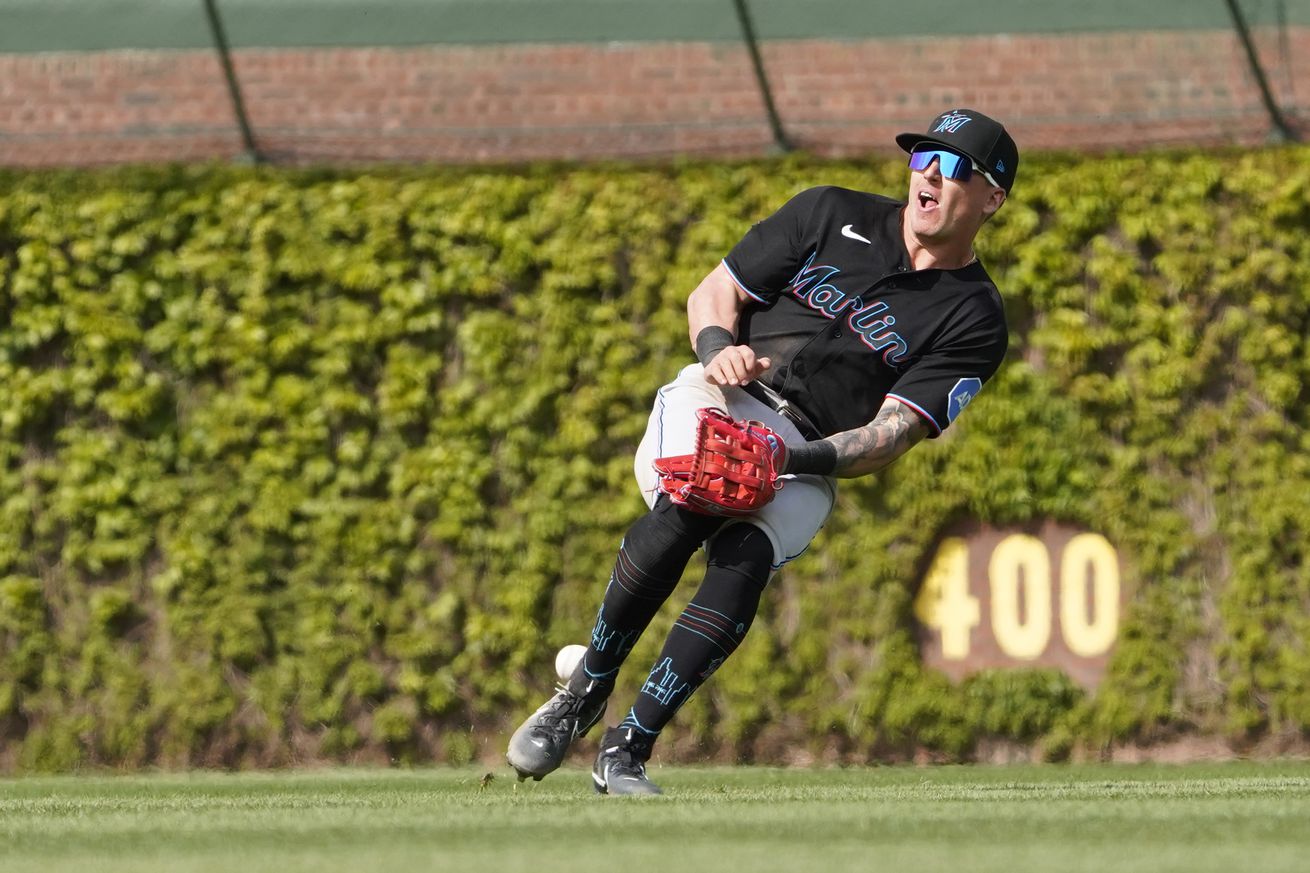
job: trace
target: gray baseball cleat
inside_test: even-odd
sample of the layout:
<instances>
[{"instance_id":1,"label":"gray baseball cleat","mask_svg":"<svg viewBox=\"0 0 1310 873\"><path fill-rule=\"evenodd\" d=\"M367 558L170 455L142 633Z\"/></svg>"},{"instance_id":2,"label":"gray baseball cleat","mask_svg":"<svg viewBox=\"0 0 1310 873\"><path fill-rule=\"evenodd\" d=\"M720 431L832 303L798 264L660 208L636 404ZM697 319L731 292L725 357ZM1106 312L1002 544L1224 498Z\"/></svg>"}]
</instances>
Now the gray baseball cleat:
<instances>
[{"instance_id":1,"label":"gray baseball cleat","mask_svg":"<svg viewBox=\"0 0 1310 873\"><path fill-rule=\"evenodd\" d=\"M651 756L653 739L632 728L616 727L607 729L602 739L601 748L593 768L592 776L595 789L598 793L616 795L658 795L663 792L646 776L645 764Z\"/></svg>"},{"instance_id":2,"label":"gray baseball cleat","mask_svg":"<svg viewBox=\"0 0 1310 873\"><path fill-rule=\"evenodd\" d=\"M507 762L517 771L520 781L530 777L538 782L561 765L573 740L585 734L603 717L608 697L613 688L613 681L591 680L580 667L567 684L558 687L557 693L524 722L511 737L507 753Z\"/></svg>"}]
</instances>

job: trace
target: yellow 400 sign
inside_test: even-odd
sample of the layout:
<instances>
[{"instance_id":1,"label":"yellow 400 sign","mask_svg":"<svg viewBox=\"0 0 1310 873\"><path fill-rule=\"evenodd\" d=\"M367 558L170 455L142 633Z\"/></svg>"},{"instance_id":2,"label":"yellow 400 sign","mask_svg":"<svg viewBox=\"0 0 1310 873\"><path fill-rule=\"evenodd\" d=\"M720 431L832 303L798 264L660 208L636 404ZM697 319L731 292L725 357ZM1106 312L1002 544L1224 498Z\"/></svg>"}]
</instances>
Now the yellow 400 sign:
<instances>
[{"instance_id":1,"label":"yellow 400 sign","mask_svg":"<svg viewBox=\"0 0 1310 873\"><path fill-rule=\"evenodd\" d=\"M1061 668L1072 678L1090 688L1098 684L1118 633L1122 596L1119 558L1113 546L1102 536L1047 523L1035 534L1006 532L975 524L965 535L946 537L940 544L913 606L921 624L920 643L925 662L957 679L983 668L1009 666L1051 666Z\"/></svg>"}]
</instances>

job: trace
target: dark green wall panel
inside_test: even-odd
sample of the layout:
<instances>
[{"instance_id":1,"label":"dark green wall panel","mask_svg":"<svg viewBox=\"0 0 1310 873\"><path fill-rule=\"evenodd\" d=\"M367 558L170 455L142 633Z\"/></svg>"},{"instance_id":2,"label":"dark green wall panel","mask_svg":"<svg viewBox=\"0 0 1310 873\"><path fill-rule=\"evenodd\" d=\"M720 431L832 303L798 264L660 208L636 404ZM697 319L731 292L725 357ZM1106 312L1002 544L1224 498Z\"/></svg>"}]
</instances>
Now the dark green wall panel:
<instances>
[{"instance_id":1,"label":"dark green wall panel","mask_svg":"<svg viewBox=\"0 0 1310 873\"><path fill-rule=\"evenodd\" d=\"M237 47L403 45L459 43L694 40L734 40L740 37L732 0L345 0L219 0L232 43ZM1232 25L1225 4L1216 0L1159 0L1148 4L1134 0L1007 0L970 4L955 0L919 0L915 3L847 0L751 0L760 34L766 38L855 38L1159 29L1224 28ZM0 0L0 53L131 48L198 48L210 43L201 0ZM1310 0L1244 3L1254 24L1310 24Z\"/></svg>"}]
</instances>

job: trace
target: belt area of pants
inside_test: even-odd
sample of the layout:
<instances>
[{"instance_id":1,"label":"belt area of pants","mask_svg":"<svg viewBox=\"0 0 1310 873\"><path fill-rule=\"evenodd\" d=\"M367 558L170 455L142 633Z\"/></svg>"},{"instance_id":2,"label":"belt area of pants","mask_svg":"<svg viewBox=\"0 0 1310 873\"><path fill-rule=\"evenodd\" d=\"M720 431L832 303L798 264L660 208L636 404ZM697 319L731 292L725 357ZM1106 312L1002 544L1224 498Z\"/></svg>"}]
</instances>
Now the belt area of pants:
<instances>
[{"instance_id":1,"label":"belt area of pants","mask_svg":"<svg viewBox=\"0 0 1310 873\"><path fill-rule=\"evenodd\" d=\"M757 381L752 381L741 387L744 391L762 403L790 420L807 440L811 441L821 439L823 435L807 416L774 390Z\"/></svg>"}]
</instances>

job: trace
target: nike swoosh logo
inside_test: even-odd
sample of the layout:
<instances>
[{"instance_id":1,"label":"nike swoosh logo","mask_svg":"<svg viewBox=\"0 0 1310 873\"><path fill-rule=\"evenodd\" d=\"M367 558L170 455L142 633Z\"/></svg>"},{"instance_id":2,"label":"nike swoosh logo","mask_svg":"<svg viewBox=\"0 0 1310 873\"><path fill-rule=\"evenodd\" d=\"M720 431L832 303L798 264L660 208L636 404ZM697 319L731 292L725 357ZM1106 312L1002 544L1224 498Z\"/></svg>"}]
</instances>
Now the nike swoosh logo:
<instances>
[{"instance_id":1,"label":"nike swoosh logo","mask_svg":"<svg viewBox=\"0 0 1310 873\"><path fill-rule=\"evenodd\" d=\"M854 232L852 224L847 224L841 228L841 234L846 237L852 239L871 245L872 241L859 234Z\"/></svg>"}]
</instances>

